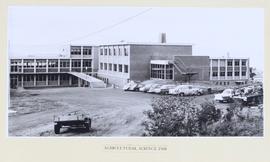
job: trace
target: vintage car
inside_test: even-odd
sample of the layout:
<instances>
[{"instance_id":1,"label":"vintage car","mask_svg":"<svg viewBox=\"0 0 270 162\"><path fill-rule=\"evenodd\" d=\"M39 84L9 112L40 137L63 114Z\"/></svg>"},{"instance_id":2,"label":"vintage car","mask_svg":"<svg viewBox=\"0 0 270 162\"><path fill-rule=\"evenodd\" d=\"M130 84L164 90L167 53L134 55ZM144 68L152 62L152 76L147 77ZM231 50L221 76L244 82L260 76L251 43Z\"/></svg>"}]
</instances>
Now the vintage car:
<instances>
[{"instance_id":1,"label":"vintage car","mask_svg":"<svg viewBox=\"0 0 270 162\"><path fill-rule=\"evenodd\" d=\"M167 85L163 85L159 87L154 88L153 91L154 93L161 94L168 94L170 89L172 89L176 87L177 86L173 84L169 84Z\"/></svg>"},{"instance_id":2,"label":"vintage car","mask_svg":"<svg viewBox=\"0 0 270 162\"><path fill-rule=\"evenodd\" d=\"M176 86L174 89L170 89L169 92L169 94L176 95L184 96L193 95L201 95L203 94L203 90L199 88L197 88L191 85L178 85L180 86Z\"/></svg>"},{"instance_id":3,"label":"vintage car","mask_svg":"<svg viewBox=\"0 0 270 162\"><path fill-rule=\"evenodd\" d=\"M139 89L139 91L144 92L150 91L148 90L154 85L156 84L150 83L148 84L147 84L143 86Z\"/></svg>"},{"instance_id":4,"label":"vintage car","mask_svg":"<svg viewBox=\"0 0 270 162\"><path fill-rule=\"evenodd\" d=\"M62 127L83 127L88 131L90 131L91 127L91 119L89 115L81 111L75 111L63 115L55 116L54 117L54 130L55 134L59 134Z\"/></svg>"},{"instance_id":5,"label":"vintage car","mask_svg":"<svg viewBox=\"0 0 270 162\"><path fill-rule=\"evenodd\" d=\"M235 91L232 89L225 89L222 93L218 94L215 95L214 100L220 102L232 102L233 100L233 96L235 95Z\"/></svg>"}]
</instances>

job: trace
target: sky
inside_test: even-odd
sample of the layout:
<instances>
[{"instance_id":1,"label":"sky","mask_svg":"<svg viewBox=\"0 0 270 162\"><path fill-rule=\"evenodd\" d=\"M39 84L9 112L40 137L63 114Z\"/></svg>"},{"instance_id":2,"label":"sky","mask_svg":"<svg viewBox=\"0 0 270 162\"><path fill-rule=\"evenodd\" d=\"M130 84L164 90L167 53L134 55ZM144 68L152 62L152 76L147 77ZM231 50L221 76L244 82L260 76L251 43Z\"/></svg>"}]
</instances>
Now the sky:
<instances>
[{"instance_id":1,"label":"sky","mask_svg":"<svg viewBox=\"0 0 270 162\"><path fill-rule=\"evenodd\" d=\"M263 70L264 40L264 9L254 8L176 8L154 7L86 7L54 6L10 6L8 16L8 31L9 53L10 57L31 56L57 56L62 52L64 47L70 44L84 44L97 45L109 43L116 43L121 41L130 42L139 42L158 43L160 33L166 33L167 39L167 43L186 44L193 44L193 55L203 55L213 57L220 57L229 55L231 57L246 57L250 58L250 65L258 69Z\"/></svg>"}]
</instances>

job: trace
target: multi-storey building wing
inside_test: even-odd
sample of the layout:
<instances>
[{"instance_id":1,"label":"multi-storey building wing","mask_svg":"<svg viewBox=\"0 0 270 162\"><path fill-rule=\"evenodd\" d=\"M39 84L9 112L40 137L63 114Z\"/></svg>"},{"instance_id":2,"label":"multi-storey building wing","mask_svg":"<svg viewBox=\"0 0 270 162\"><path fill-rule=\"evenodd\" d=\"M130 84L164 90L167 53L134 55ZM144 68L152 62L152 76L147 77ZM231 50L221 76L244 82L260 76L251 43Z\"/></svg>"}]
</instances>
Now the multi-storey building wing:
<instances>
[{"instance_id":1,"label":"multi-storey building wing","mask_svg":"<svg viewBox=\"0 0 270 162\"><path fill-rule=\"evenodd\" d=\"M70 46L70 53L69 57L65 58L10 58L10 83L11 87L30 87L65 86L84 86L89 84L86 80L75 75L77 74L96 75L98 58L96 55L98 47L94 46Z\"/></svg>"},{"instance_id":2,"label":"multi-storey building wing","mask_svg":"<svg viewBox=\"0 0 270 162\"><path fill-rule=\"evenodd\" d=\"M247 83L247 82L249 78L249 59L247 58L233 58L227 57L229 58L222 57L224 58L219 57L221 58L211 58L210 61L210 81L211 81L216 84L223 85L238 84L242 84Z\"/></svg>"},{"instance_id":3,"label":"multi-storey building wing","mask_svg":"<svg viewBox=\"0 0 270 162\"><path fill-rule=\"evenodd\" d=\"M192 45L167 44L165 43L120 43L118 44L101 45L99 52L99 67L98 76L102 78L106 81L117 85L122 86L131 80L135 80L140 81L160 76L162 80L162 76L158 74L155 76L155 71L151 72L152 63L159 67L166 67L168 78L173 79L172 68L172 64L168 62L165 65L163 60L173 60L175 55L185 55L192 56Z\"/></svg>"}]
</instances>

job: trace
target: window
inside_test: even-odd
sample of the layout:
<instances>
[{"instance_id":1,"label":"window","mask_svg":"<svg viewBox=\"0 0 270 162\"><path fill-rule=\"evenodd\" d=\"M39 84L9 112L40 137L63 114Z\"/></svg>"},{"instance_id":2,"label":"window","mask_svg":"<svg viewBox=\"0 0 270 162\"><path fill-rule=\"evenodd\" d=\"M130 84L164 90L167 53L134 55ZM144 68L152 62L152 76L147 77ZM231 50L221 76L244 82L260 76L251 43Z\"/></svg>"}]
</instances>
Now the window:
<instances>
[{"instance_id":1,"label":"window","mask_svg":"<svg viewBox=\"0 0 270 162\"><path fill-rule=\"evenodd\" d=\"M225 67L225 60L224 59L220 59L220 66Z\"/></svg>"},{"instance_id":2,"label":"window","mask_svg":"<svg viewBox=\"0 0 270 162\"><path fill-rule=\"evenodd\" d=\"M34 68L34 60L24 60L24 68Z\"/></svg>"},{"instance_id":3,"label":"window","mask_svg":"<svg viewBox=\"0 0 270 162\"><path fill-rule=\"evenodd\" d=\"M48 63L48 67L58 67L58 60L49 60Z\"/></svg>"},{"instance_id":4,"label":"window","mask_svg":"<svg viewBox=\"0 0 270 162\"><path fill-rule=\"evenodd\" d=\"M112 65L113 64L109 63L109 70L112 71Z\"/></svg>"},{"instance_id":5,"label":"window","mask_svg":"<svg viewBox=\"0 0 270 162\"><path fill-rule=\"evenodd\" d=\"M72 67L81 67L81 60L72 60Z\"/></svg>"},{"instance_id":6,"label":"window","mask_svg":"<svg viewBox=\"0 0 270 162\"><path fill-rule=\"evenodd\" d=\"M232 76L232 72L227 72L227 76Z\"/></svg>"},{"instance_id":7,"label":"window","mask_svg":"<svg viewBox=\"0 0 270 162\"><path fill-rule=\"evenodd\" d=\"M70 60L61 60L60 63L60 67L69 67L70 65Z\"/></svg>"},{"instance_id":8,"label":"window","mask_svg":"<svg viewBox=\"0 0 270 162\"><path fill-rule=\"evenodd\" d=\"M107 50L109 49L105 49L104 54L105 55L107 55Z\"/></svg>"},{"instance_id":9,"label":"window","mask_svg":"<svg viewBox=\"0 0 270 162\"><path fill-rule=\"evenodd\" d=\"M71 51L71 55L81 55L81 47L79 46L71 46L71 50L69 51Z\"/></svg>"},{"instance_id":10,"label":"window","mask_svg":"<svg viewBox=\"0 0 270 162\"><path fill-rule=\"evenodd\" d=\"M117 49L113 48L113 55L116 56L116 50Z\"/></svg>"},{"instance_id":11,"label":"window","mask_svg":"<svg viewBox=\"0 0 270 162\"><path fill-rule=\"evenodd\" d=\"M242 60L242 66L246 66L246 61L244 60Z\"/></svg>"},{"instance_id":12,"label":"window","mask_svg":"<svg viewBox=\"0 0 270 162\"><path fill-rule=\"evenodd\" d=\"M242 76L246 76L246 71L242 71Z\"/></svg>"},{"instance_id":13,"label":"window","mask_svg":"<svg viewBox=\"0 0 270 162\"><path fill-rule=\"evenodd\" d=\"M48 78L48 80L53 81L54 81L58 80L58 76L56 75L49 75Z\"/></svg>"},{"instance_id":14,"label":"window","mask_svg":"<svg viewBox=\"0 0 270 162\"><path fill-rule=\"evenodd\" d=\"M36 67L39 68L46 68L46 60L36 60Z\"/></svg>"},{"instance_id":15,"label":"window","mask_svg":"<svg viewBox=\"0 0 270 162\"><path fill-rule=\"evenodd\" d=\"M100 69L103 70L103 63L100 63Z\"/></svg>"},{"instance_id":16,"label":"window","mask_svg":"<svg viewBox=\"0 0 270 162\"><path fill-rule=\"evenodd\" d=\"M114 64L114 71L117 71L117 64Z\"/></svg>"},{"instance_id":17,"label":"window","mask_svg":"<svg viewBox=\"0 0 270 162\"><path fill-rule=\"evenodd\" d=\"M111 55L111 49L110 48L108 49L109 55Z\"/></svg>"},{"instance_id":18,"label":"window","mask_svg":"<svg viewBox=\"0 0 270 162\"><path fill-rule=\"evenodd\" d=\"M37 75L36 80L37 81L46 81L46 76L44 75Z\"/></svg>"},{"instance_id":19,"label":"window","mask_svg":"<svg viewBox=\"0 0 270 162\"><path fill-rule=\"evenodd\" d=\"M23 77L23 81L33 81L34 80L34 76L32 75L26 75Z\"/></svg>"},{"instance_id":20,"label":"window","mask_svg":"<svg viewBox=\"0 0 270 162\"><path fill-rule=\"evenodd\" d=\"M220 72L220 76L225 76L225 72Z\"/></svg>"},{"instance_id":21,"label":"window","mask_svg":"<svg viewBox=\"0 0 270 162\"><path fill-rule=\"evenodd\" d=\"M121 52L121 48L119 46L118 51L118 55L121 56L122 55Z\"/></svg>"},{"instance_id":22,"label":"window","mask_svg":"<svg viewBox=\"0 0 270 162\"><path fill-rule=\"evenodd\" d=\"M218 60L217 59L213 59L212 62L212 67L217 67L218 65Z\"/></svg>"},{"instance_id":23,"label":"window","mask_svg":"<svg viewBox=\"0 0 270 162\"><path fill-rule=\"evenodd\" d=\"M104 63L104 70L107 70L107 63Z\"/></svg>"},{"instance_id":24,"label":"window","mask_svg":"<svg viewBox=\"0 0 270 162\"><path fill-rule=\"evenodd\" d=\"M212 76L214 77L218 76L218 72L213 72Z\"/></svg>"},{"instance_id":25,"label":"window","mask_svg":"<svg viewBox=\"0 0 270 162\"><path fill-rule=\"evenodd\" d=\"M103 49L100 49L100 55L103 55Z\"/></svg>"},{"instance_id":26,"label":"window","mask_svg":"<svg viewBox=\"0 0 270 162\"><path fill-rule=\"evenodd\" d=\"M84 59L83 62L83 67L91 67L92 63L93 62L89 59Z\"/></svg>"},{"instance_id":27,"label":"window","mask_svg":"<svg viewBox=\"0 0 270 162\"><path fill-rule=\"evenodd\" d=\"M230 60L227 61L227 66L232 66L232 61Z\"/></svg>"},{"instance_id":28,"label":"window","mask_svg":"<svg viewBox=\"0 0 270 162\"><path fill-rule=\"evenodd\" d=\"M128 65L124 65L124 72L127 73L128 73Z\"/></svg>"},{"instance_id":29,"label":"window","mask_svg":"<svg viewBox=\"0 0 270 162\"><path fill-rule=\"evenodd\" d=\"M128 52L127 48L124 48L124 55L127 56L128 56Z\"/></svg>"},{"instance_id":30,"label":"window","mask_svg":"<svg viewBox=\"0 0 270 162\"><path fill-rule=\"evenodd\" d=\"M119 72L122 72L122 65L121 64L117 65L119 66L118 70L119 68Z\"/></svg>"},{"instance_id":31,"label":"window","mask_svg":"<svg viewBox=\"0 0 270 162\"><path fill-rule=\"evenodd\" d=\"M239 66L239 60L238 60L236 61L235 62L235 66Z\"/></svg>"},{"instance_id":32,"label":"window","mask_svg":"<svg viewBox=\"0 0 270 162\"><path fill-rule=\"evenodd\" d=\"M90 46L89 46L84 46L83 49L83 55L91 55L91 51L92 53L91 48Z\"/></svg>"},{"instance_id":33,"label":"window","mask_svg":"<svg viewBox=\"0 0 270 162\"><path fill-rule=\"evenodd\" d=\"M239 72L235 72L235 76L239 76Z\"/></svg>"}]
</instances>

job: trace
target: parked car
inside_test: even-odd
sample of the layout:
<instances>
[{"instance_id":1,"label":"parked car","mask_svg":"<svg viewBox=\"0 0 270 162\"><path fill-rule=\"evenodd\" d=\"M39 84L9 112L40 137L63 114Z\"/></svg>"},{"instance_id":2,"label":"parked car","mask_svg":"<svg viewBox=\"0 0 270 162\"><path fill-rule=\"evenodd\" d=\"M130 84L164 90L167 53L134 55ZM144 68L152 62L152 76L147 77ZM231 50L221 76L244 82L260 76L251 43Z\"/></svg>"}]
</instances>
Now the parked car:
<instances>
[{"instance_id":1,"label":"parked car","mask_svg":"<svg viewBox=\"0 0 270 162\"><path fill-rule=\"evenodd\" d=\"M130 91L136 91L136 87L137 88L139 84L134 82L135 83L131 84L131 86L129 88Z\"/></svg>"},{"instance_id":2,"label":"parked car","mask_svg":"<svg viewBox=\"0 0 270 162\"><path fill-rule=\"evenodd\" d=\"M212 92L212 88L204 86L198 85L194 85L193 87L201 89L200 92L201 90L203 94L211 94Z\"/></svg>"},{"instance_id":3,"label":"parked car","mask_svg":"<svg viewBox=\"0 0 270 162\"><path fill-rule=\"evenodd\" d=\"M138 83L134 82L135 81L130 81L130 82L125 85L124 84L123 90L125 91L129 91L127 90L131 91L134 91L137 86L138 86Z\"/></svg>"},{"instance_id":4,"label":"parked car","mask_svg":"<svg viewBox=\"0 0 270 162\"><path fill-rule=\"evenodd\" d=\"M170 89L172 89L176 87L176 85L170 84L168 85L163 85L159 87L156 87L153 91L154 93L163 94L168 94Z\"/></svg>"},{"instance_id":5,"label":"parked car","mask_svg":"<svg viewBox=\"0 0 270 162\"><path fill-rule=\"evenodd\" d=\"M150 93L154 93L156 88L159 88L163 85L157 84L153 84L147 92Z\"/></svg>"},{"instance_id":6,"label":"parked car","mask_svg":"<svg viewBox=\"0 0 270 162\"><path fill-rule=\"evenodd\" d=\"M144 84L140 83L138 83L136 87L135 86L134 91L139 91L140 89L141 88L145 86Z\"/></svg>"},{"instance_id":7,"label":"parked car","mask_svg":"<svg viewBox=\"0 0 270 162\"><path fill-rule=\"evenodd\" d=\"M169 94L173 95L177 95L179 91L180 88L186 85L179 85L174 88L169 90Z\"/></svg>"},{"instance_id":8,"label":"parked car","mask_svg":"<svg viewBox=\"0 0 270 162\"><path fill-rule=\"evenodd\" d=\"M215 101L224 102L232 102L233 100L233 96L235 95L235 91L232 89L225 89L222 93L218 94L216 94L214 99Z\"/></svg>"},{"instance_id":9,"label":"parked car","mask_svg":"<svg viewBox=\"0 0 270 162\"><path fill-rule=\"evenodd\" d=\"M131 84L131 82L128 83L123 86L123 90L126 91L130 88Z\"/></svg>"},{"instance_id":10,"label":"parked car","mask_svg":"<svg viewBox=\"0 0 270 162\"><path fill-rule=\"evenodd\" d=\"M151 84L147 84L143 86L138 90L142 92L147 92L151 87L153 84L154 83L149 83Z\"/></svg>"},{"instance_id":11,"label":"parked car","mask_svg":"<svg viewBox=\"0 0 270 162\"><path fill-rule=\"evenodd\" d=\"M180 85L178 86L173 89L169 90L169 94L184 96L193 95L202 95L203 93L202 89L194 87L195 86L189 85Z\"/></svg>"}]
</instances>

